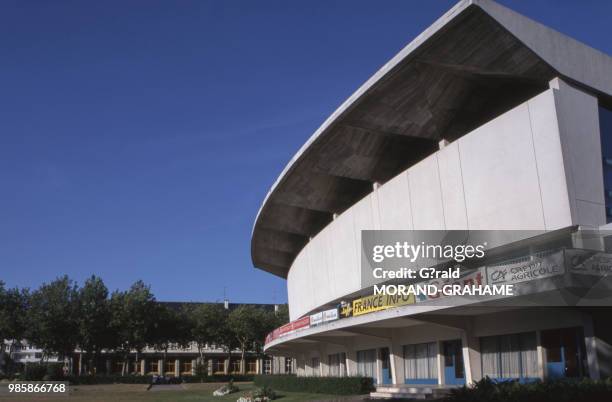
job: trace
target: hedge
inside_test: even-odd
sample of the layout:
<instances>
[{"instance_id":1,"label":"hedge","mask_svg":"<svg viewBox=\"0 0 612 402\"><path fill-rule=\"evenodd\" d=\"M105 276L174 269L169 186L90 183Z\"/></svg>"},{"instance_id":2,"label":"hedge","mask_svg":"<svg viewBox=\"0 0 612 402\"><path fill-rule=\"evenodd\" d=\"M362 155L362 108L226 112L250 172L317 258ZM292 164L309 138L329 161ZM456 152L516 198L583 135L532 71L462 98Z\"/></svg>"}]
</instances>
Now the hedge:
<instances>
[{"instance_id":1,"label":"hedge","mask_svg":"<svg viewBox=\"0 0 612 402\"><path fill-rule=\"evenodd\" d=\"M255 385L259 387L268 387L280 391L317 393L341 395L350 395L365 394L371 392L374 388L373 379L369 377L298 377L294 375L256 375L254 381Z\"/></svg>"},{"instance_id":2,"label":"hedge","mask_svg":"<svg viewBox=\"0 0 612 402\"><path fill-rule=\"evenodd\" d=\"M101 374L99 375L93 375L71 376L64 379L75 385L111 384L117 383L122 384L148 384L152 383L152 375L128 375L124 376L118 375L107 375ZM235 382L248 382L253 381L253 376L231 375L214 375L212 376L195 376L171 377L172 381L178 383L198 383L203 382L207 383L212 382L229 382L229 380L233 380Z\"/></svg>"},{"instance_id":3,"label":"hedge","mask_svg":"<svg viewBox=\"0 0 612 402\"><path fill-rule=\"evenodd\" d=\"M202 383L219 382L229 382L231 379L235 382L251 382L255 379L253 375L223 375L201 376L196 375L194 376L186 376L182 377L182 380L187 383L197 383L204 382Z\"/></svg>"},{"instance_id":4,"label":"hedge","mask_svg":"<svg viewBox=\"0 0 612 402\"><path fill-rule=\"evenodd\" d=\"M537 381L532 383L521 384L515 381L499 382L486 378L469 387L465 386L451 391L450 395L444 400L448 402L574 402L578 401L599 402L612 402L612 380L592 380L588 379L576 380Z\"/></svg>"}]
</instances>

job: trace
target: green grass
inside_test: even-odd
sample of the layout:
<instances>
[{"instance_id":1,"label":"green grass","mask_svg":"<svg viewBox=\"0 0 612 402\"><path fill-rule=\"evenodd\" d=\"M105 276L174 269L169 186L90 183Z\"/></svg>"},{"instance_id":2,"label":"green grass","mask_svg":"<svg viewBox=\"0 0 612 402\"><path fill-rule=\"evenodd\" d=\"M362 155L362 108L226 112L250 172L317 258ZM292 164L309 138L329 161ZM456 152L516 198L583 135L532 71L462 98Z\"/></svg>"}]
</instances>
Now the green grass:
<instances>
[{"instance_id":1,"label":"green grass","mask_svg":"<svg viewBox=\"0 0 612 402\"><path fill-rule=\"evenodd\" d=\"M241 391L222 397L213 397L212 392L224 384L214 383L206 384L183 384L181 390L147 391L147 385L132 384L90 385L70 386L70 395L38 394L7 394L4 389L0 396L0 401L48 401L87 402L179 402L187 401L210 402L234 402L241 396L248 394L254 387L252 383L235 383ZM338 396L295 392L282 392L277 392L279 402L326 401L336 401L346 399Z\"/></svg>"}]
</instances>

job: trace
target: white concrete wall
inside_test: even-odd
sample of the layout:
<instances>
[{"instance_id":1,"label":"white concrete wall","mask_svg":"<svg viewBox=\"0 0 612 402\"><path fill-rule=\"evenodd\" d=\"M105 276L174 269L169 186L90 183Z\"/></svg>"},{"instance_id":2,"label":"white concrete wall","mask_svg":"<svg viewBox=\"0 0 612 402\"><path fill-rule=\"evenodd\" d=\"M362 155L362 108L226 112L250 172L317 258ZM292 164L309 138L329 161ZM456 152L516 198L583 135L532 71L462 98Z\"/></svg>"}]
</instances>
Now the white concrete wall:
<instances>
[{"instance_id":1,"label":"white concrete wall","mask_svg":"<svg viewBox=\"0 0 612 402\"><path fill-rule=\"evenodd\" d=\"M319 233L298 255L288 274L288 289L291 320L296 319L318 307L361 289L360 252L360 231L368 229L443 230L553 230L577 224L588 225L605 224L605 215L597 103L596 99L556 80L550 89L478 128L418 163L384 184L343 213Z\"/></svg>"}]
</instances>

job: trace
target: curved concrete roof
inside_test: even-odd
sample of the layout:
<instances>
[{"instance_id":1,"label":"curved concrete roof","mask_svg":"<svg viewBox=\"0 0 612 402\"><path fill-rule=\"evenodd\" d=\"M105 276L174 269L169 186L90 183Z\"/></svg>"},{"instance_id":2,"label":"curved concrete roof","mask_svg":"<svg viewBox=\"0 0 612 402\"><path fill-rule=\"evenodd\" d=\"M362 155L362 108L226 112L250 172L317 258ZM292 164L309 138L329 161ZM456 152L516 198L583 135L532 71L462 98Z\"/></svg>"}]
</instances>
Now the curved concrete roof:
<instances>
[{"instance_id":1,"label":"curved concrete roof","mask_svg":"<svg viewBox=\"0 0 612 402\"><path fill-rule=\"evenodd\" d=\"M251 252L254 266L285 278L293 260L308 241L332 220L334 214L341 213L372 190L373 183L383 183L436 150L441 139L453 140L548 88L548 81L559 76L594 93L606 104L612 100L612 59L606 55L489 0L462 0L409 44L378 71L337 109L319 128L289 162L266 196L255 222L252 235Z\"/></svg>"}]
</instances>

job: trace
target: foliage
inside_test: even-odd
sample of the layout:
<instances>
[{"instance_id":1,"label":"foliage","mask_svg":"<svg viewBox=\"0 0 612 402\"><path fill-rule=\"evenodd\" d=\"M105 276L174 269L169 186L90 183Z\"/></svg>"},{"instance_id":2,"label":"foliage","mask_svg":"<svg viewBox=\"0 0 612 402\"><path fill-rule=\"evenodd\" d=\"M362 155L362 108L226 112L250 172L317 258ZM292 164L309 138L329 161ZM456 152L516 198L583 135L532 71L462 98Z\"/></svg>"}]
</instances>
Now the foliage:
<instances>
[{"instance_id":1,"label":"foliage","mask_svg":"<svg viewBox=\"0 0 612 402\"><path fill-rule=\"evenodd\" d=\"M155 311L156 319L153 324L150 343L158 350L167 351L171 345L186 347L190 341L190 322L185 311L171 308L165 305L159 305Z\"/></svg>"},{"instance_id":2,"label":"foliage","mask_svg":"<svg viewBox=\"0 0 612 402\"><path fill-rule=\"evenodd\" d=\"M61 357L70 357L78 344L78 291L75 283L65 275L48 284L44 284L30 296L30 306L27 316L28 328L26 332L26 338L42 349L45 354L56 354Z\"/></svg>"},{"instance_id":3,"label":"foliage","mask_svg":"<svg viewBox=\"0 0 612 402\"><path fill-rule=\"evenodd\" d=\"M27 290L20 291L18 288L6 289L3 281L0 281L0 340L20 341L24 337L26 325L25 317L28 308L29 296ZM0 346L0 351L4 346L3 342Z\"/></svg>"},{"instance_id":4,"label":"foliage","mask_svg":"<svg viewBox=\"0 0 612 402\"><path fill-rule=\"evenodd\" d=\"M253 381L254 377L253 375L220 375L202 376L188 376L182 377L183 382L188 383L206 383L227 382L231 380L238 382L249 382Z\"/></svg>"},{"instance_id":5,"label":"foliage","mask_svg":"<svg viewBox=\"0 0 612 402\"><path fill-rule=\"evenodd\" d=\"M27 363L23 365L22 372L18 375L19 379L26 381L55 381L63 379L63 363L51 362L53 363Z\"/></svg>"},{"instance_id":6,"label":"foliage","mask_svg":"<svg viewBox=\"0 0 612 402\"><path fill-rule=\"evenodd\" d=\"M77 342L86 355L96 361L102 349L112 349L115 345L115 336L110 325L111 319L111 315L110 302L108 298L108 289L100 278L92 276L85 281L83 287L79 290L78 332L79 338Z\"/></svg>"},{"instance_id":7,"label":"foliage","mask_svg":"<svg viewBox=\"0 0 612 402\"><path fill-rule=\"evenodd\" d=\"M364 394L370 392L374 389L372 378L368 377L298 377L294 375L256 375L254 381L255 385L262 387L269 387L276 390L297 392L320 393L325 394L348 395Z\"/></svg>"},{"instance_id":8,"label":"foliage","mask_svg":"<svg viewBox=\"0 0 612 402\"><path fill-rule=\"evenodd\" d=\"M67 378L70 384L75 385L83 385L106 384L150 384L152 381L152 376L144 375L95 375L83 375L79 376L72 376Z\"/></svg>"},{"instance_id":9,"label":"foliage","mask_svg":"<svg viewBox=\"0 0 612 402\"><path fill-rule=\"evenodd\" d=\"M215 304L202 304L188 309L186 313L190 323L190 339L196 343L201 354L207 344L210 345L215 344L222 345L226 336L220 323L224 322L226 318L226 313L222 305Z\"/></svg>"},{"instance_id":10,"label":"foliage","mask_svg":"<svg viewBox=\"0 0 612 402\"><path fill-rule=\"evenodd\" d=\"M276 327L277 319L274 313L254 306L246 305L237 308L230 313L227 322L230 331L233 335L242 353L243 361L247 350L252 349L257 352L261 352L266 335ZM245 368L243 364L242 370L244 374Z\"/></svg>"},{"instance_id":11,"label":"foliage","mask_svg":"<svg viewBox=\"0 0 612 402\"><path fill-rule=\"evenodd\" d=\"M497 382L486 377L470 387L464 387L452 390L451 395L444 400L451 402L571 402L575 401L606 402L612 400L612 380L592 380L588 379L576 380L539 381L523 384L513 381Z\"/></svg>"},{"instance_id":12,"label":"foliage","mask_svg":"<svg viewBox=\"0 0 612 402\"><path fill-rule=\"evenodd\" d=\"M268 400L272 400L276 399L276 395L275 391L271 388L266 386L255 389L252 393L251 396L252 399L262 399L267 398Z\"/></svg>"},{"instance_id":13,"label":"foliage","mask_svg":"<svg viewBox=\"0 0 612 402\"><path fill-rule=\"evenodd\" d=\"M111 327L116 337L117 350L123 354L127 364L127 356L132 349L137 352L134 360L138 361L138 355L153 338L154 331L154 327L158 305L149 287L141 281L136 281L127 292L121 292L117 291L112 294L110 302L111 314Z\"/></svg>"}]
</instances>

